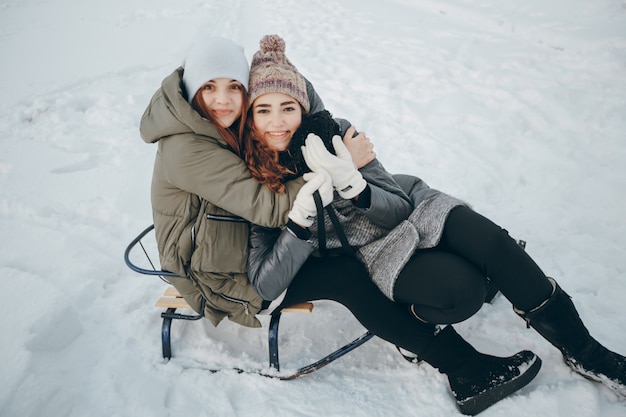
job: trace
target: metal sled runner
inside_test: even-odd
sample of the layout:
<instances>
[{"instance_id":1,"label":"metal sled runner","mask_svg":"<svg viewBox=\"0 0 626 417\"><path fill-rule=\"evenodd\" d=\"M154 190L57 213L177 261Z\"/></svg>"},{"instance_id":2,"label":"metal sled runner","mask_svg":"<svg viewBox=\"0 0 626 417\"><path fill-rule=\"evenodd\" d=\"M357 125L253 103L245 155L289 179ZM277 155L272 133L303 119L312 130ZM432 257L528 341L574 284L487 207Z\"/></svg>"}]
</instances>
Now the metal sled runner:
<instances>
[{"instance_id":1,"label":"metal sled runner","mask_svg":"<svg viewBox=\"0 0 626 417\"><path fill-rule=\"evenodd\" d=\"M284 380L290 380L315 371L323 367L350 352L365 343L373 337L373 333L367 332L317 361L299 368L295 372L288 375L281 375L280 373L278 329L282 313L295 312L312 312L314 304L309 302L287 307L280 310L276 310L272 313L268 330L269 365L272 372L265 372L261 370L248 371L239 369L234 369L239 372L253 372L261 375ZM194 314L180 314L175 311L179 309L190 309L189 305L173 287L168 287L162 297L157 300L156 306L165 309L161 314L163 320L161 328L162 354L164 358L169 360L172 356L171 343L171 326L173 320L182 320L195 321L203 318L204 300L201 305L201 312ZM124 253L125 264L132 270L143 275L159 276L163 281L167 282L166 277L179 276L170 272L156 269L153 264L142 242L143 238L154 229L154 225L150 225L131 241ZM130 260L130 255L138 244L151 265L153 269L145 269L138 266ZM223 369L211 369L210 372L217 372Z\"/></svg>"}]
</instances>

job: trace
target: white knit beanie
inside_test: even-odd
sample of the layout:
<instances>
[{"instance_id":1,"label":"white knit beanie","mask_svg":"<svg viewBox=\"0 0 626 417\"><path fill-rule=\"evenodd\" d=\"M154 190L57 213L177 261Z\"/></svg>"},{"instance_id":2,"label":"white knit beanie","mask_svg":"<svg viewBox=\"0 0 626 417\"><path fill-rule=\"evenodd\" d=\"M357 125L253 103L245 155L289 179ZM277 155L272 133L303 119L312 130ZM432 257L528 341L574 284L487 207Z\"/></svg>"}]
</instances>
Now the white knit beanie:
<instances>
[{"instance_id":1,"label":"white knit beanie","mask_svg":"<svg viewBox=\"0 0 626 417\"><path fill-rule=\"evenodd\" d=\"M191 104L196 93L205 83L213 79L220 78L229 78L238 81L248 90L249 66L242 47L230 40L222 37L212 37L207 39L203 39L196 43L192 48L185 59L183 77L183 83L187 97L187 101Z\"/></svg>"}]
</instances>

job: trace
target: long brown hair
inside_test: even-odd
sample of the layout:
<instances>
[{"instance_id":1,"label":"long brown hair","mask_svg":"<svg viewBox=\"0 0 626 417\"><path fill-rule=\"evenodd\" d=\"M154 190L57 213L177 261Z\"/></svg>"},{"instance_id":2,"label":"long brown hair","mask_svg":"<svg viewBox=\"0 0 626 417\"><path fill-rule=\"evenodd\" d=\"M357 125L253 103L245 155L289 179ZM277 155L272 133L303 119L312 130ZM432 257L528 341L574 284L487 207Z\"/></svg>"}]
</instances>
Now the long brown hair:
<instances>
[{"instance_id":1,"label":"long brown hair","mask_svg":"<svg viewBox=\"0 0 626 417\"><path fill-rule=\"evenodd\" d=\"M243 140L243 158L247 165L251 173L252 177L272 190L277 193L281 193L286 189L283 180L285 176L294 172L280 164L279 159L279 152L270 148L261 140L257 137L253 127L253 117L251 113L247 115L247 128Z\"/></svg>"},{"instance_id":2,"label":"long brown hair","mask_svg":"<svg viewBox=\"0 0 626 417\"><path fill-rule=\"evenodd\" d=\"M242 142L246 129L247 121L248 97L244 88L242 87L240 91L242 96L241 116L240 116L239 120L229 127L222 127L206 110L207 106L201 93L202 89L198 90L192 102L193 108L202 116L211 122L217 128L221 135L228 145L237 155L243 158Z\"/></svg>"}]
</instances>

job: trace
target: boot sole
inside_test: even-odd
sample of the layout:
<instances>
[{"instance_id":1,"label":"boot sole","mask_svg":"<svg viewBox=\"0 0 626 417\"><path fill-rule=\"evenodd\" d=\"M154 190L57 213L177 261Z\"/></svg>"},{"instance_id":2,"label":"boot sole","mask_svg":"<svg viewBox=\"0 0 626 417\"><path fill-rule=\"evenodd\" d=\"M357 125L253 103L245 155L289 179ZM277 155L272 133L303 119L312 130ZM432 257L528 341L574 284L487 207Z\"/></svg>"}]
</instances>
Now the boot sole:
<instances>
[{"instance_id":1,"label":"boot sole","mask_svg":"<svg viewBox=\"0 0 626 417\"><path fill-rule=\"evenodd\" d=\"M626 398L626 386L617 381L612 379L605 375L601 373L595 373L588 371L581 366L575 363L568 360L564 356L564 362L568 365L570 369L587 379L596 382L600 383L604 385L615 393L625 398Z\"/></svg>"},{"instance_id":2,"label":"boot sole","mask_svg":"<svg viewBox=\"0 0 626 417\"><path fill-rule=\"evenodd\" d=\"M541 359L535 355L535 360L524 373L520 374L518 377L486 391L473 397L468 398L462 401L456 402L461 413L467 415L475 415L483 411L497 402L507 397L530 383L538 373L541 367L542 363Z\"/></svg>"}]
</instances>

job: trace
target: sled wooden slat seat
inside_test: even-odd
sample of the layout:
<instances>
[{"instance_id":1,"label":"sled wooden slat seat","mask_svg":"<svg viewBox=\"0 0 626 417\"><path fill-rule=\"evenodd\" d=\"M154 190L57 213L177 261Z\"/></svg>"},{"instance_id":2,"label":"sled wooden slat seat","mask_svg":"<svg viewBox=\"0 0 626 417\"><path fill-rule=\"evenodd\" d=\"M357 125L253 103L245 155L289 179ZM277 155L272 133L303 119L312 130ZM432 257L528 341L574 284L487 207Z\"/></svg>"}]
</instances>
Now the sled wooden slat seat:
<instances>
[{"instance_id":1,"label":"sled wooden slat seat","mask_svg":"<svg viewBox=\"0 0 626 417\"><path fill-rule=\"evenodd\" d=\"M162 339L162 350L164 359L171 359L172 355L171 350L171 324L173 319L195 320L201 318L201 314L188 315L176 313L176 309L187 309L192 310L190 306L174 286L168 286L161 297L156 302L154 306L167 309L161 315L163 319L161 339ZM280 367L278 357L278 319L281 315L275 313L272 317L270 325L268 340L269 340L269 350L270 366L278 371ZM309 302L305 302L292 305L281 309L279 313L312 313L315 304Z\"/></svg>"},{"instance_id":2,"label":"sled wooden slat seat","mask_svg":"<svg viewBox=\"0 0 626 417\"><path fill-rule=\"evenodd\" d=\"M159 298L155 304L156 307L165 308L188 309L192 309L189 305L180 295L176 296L170 296L170 294L163 294L167 296ZM168 290L174 288L172 287L168 287Z\"/></svg>"},{"instance_id":3,"label":"sled wooden slat seat","mask_svg":"<svg viewBox=\"0 0 626 417\"><path fill-rule=\"evenodd\" d=\"M178 291L172 286L168 286L164 292L163 297L160 297L155 304L156 307L164 308L191 309L189 305ZM298 303L281 309L281 312L286 313L311 313L314 307L314 304L310 302Z\"/></svg>"},{"instance_id":4,"label":"sled wooden slat seat","mask_svg":"<svg viewBox=\"0 0 626 417\"><path fill-rule=\"evenodd\" d=\"M172 355L171 346L171 326L173 320L184 320L195 321L204 317L204 300L202 300L200 308L201 313L197 313L191 309L189 305L173 286L169 285L157 300L154 306L166 309L160 313L163 320L161 328L162 351L164 359L170 359ZM314 308L313 302L305 302L274 310L271 315L268 333L269 366L277 372L280 372L278 334L279 323L282 313L311 313ZM285 380L291 380L319 369L357 348L372 338L373 334L366 331L363 335L339 348L317 361L297 369L294 373L289 375L269 374L259 373L265 376L269 376ZM163 281L168 282L165 277L177 275L167 271L157 270L153 265L151 269L144 269L134 264L130 259L130 253L136 245L140 246L151 265L152 263L141 241L155 227L151 225L134 238L124 251L124 259L127 266L135 272L146 275L159 276ZM191 310L190 314L177 313L177 310Z\"/></svg>"},{"instance_id":5,"label":"sled wooden slat seat","mask_svg":"<svg viewBox=\"0 0 626 417\"><path fill-rule=\"evenodd\" d=\"M301 303L292 305L281 309L281 312L286 313L284 312L295 313L311 313L313 309L314 305L314 304L310 302L305 302L307 303Z\"/></svg>"}]
</instances>

